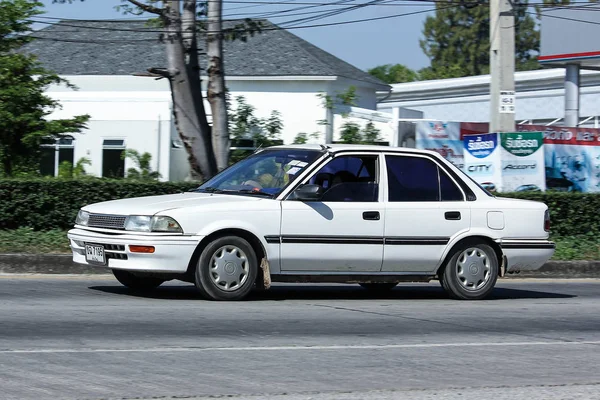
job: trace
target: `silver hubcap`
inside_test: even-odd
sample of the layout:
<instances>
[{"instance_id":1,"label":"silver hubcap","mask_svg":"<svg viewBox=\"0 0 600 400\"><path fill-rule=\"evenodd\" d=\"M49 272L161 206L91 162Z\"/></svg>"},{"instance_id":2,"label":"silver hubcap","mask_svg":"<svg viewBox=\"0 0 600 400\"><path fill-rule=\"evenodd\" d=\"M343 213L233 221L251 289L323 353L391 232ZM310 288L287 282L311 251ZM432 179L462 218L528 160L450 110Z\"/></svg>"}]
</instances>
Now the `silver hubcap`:
<instances>
[{"instance_id":1,"label":"silver hubcap","mask_svg":"<svg viewBox=\"0 0 600 400\"><path fill-rule=\"evenodd\" d=\"M477 248L469 248L461 253L457 261L457 275L459 282L465 289L473 291L480 289L490 280L491 274L491 268L490 261L485 252Z\"/></svg>"},{"instance_id":2,"label":"silver hubcap","mask_svg":"<svg viewBox=\"0 0 600 400\"><path fill-rule=\"evenodd\" d=\"M222 247L215 251L210 261L209 268L210 277L215 284L222 290L227 291L234 291L240 288L247 281L249 274L249 264L247 256L238 246L228 245Z\"/></svg>"}]
</instances>

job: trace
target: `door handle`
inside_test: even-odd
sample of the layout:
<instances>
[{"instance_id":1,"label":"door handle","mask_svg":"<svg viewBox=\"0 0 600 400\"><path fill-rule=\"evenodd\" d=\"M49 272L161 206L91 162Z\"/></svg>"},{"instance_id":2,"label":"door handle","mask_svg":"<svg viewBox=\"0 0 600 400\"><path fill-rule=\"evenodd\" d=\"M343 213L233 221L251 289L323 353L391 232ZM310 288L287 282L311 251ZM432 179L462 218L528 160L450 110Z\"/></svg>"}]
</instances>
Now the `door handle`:
<instances>
[{"instance_id":1,"label":"door handle","mask_svg":"<svg viewBox=\"0 0 600 400\"><path fill-rule=\"evenodd\" d=\"M363 219L366 220L380 220L380 213L377 211L366 211L364 212L363 213Z\"/></svg>"},{"instance_id":2,"label":"door handle","mask_svg":"<svg viewBox=\"0 0 600 400\"><path fill-rule=\"evenodd\" d=\"M445 212L445 219L448 220L461 220L461 213L457 211L447 211L449 212Z\"/></svg>"}]
</instances>

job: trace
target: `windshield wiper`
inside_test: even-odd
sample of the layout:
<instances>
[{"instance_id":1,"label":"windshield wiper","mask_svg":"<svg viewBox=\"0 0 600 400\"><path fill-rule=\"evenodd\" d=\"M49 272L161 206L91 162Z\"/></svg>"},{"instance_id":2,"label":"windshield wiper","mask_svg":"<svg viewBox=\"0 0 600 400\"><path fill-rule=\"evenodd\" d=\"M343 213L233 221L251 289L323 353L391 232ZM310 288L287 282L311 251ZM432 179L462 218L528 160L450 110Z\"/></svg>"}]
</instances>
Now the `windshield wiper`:
<instances>
[{"instance_id":1,"label":"windshield wiper","mask_svg":"<svg viewBox=\"0 0 600 400\"><path fill-rule=\"evenodd\" d=\"M255 188L256 189L242 189L233 191L231 192L236 192L246 194L260 195L264 196L273 197L273 194L263 191L259 189Z\"/></svg>"},{"instance_id":2,"label":"windshield wiper","mask_svg":"<svg viewBox=\"0 0 600 400\"><path fill-rule=\"evenodd\" d=\"M213 187L209 187L205 188L196 190L201 191L206 193L227 194L248 194L264 196L273 197L273 194L263 191L259 189L241 189L237 190L231 189L221 189Z\"/></svg>"},{"instance_id":3,"label":"windshield wiper","mask_svg":"<svg viewBox=\"0 0 600 400\"><path fill-rule=\"evenodd\" d=\"M213 193L221 193L226 192L222 189L220 189L213 187L209 187L205 188L201 188L194 190L198 192Z\"/></svg>"}]
</instances>

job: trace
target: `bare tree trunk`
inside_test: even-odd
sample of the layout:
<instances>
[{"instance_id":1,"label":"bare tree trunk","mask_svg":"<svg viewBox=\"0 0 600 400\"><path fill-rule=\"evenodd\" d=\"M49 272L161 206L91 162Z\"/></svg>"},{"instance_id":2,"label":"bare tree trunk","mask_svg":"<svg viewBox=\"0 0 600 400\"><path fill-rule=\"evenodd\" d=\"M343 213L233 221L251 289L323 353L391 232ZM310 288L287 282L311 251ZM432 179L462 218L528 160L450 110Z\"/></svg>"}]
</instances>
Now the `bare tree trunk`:
<instances>
[{"instance_id":1,"label":"bare tree trunk","mask_svg":"<svg viewBox=\"0 0 600 400\"><path fill-rule=\"evenodd\" d=\"M211 135L204 108L201 91L196 40L188 38L190 33L186 32L189 46L184 45L180 5L180 0L164 0L164 13L162 17L164 23L168 69L165 74L170 80L173 104L173 111L176 128L189 154L189 159L193 172L201 173L204 178L212 177L216 172L216 163L211 141ZM190 9L185 12L189 20ZM191 23L194 30L195 15ZM190 22L186 20L186 25L189 29Z\"/></svg>"},{"instance_id":2,"label":"bare tree trunk","mask_svg":"<svg viewBox=\"0 0 600 400\"><path fill-rule=\"evenodd\" d=\"M226 104L223 59L222 8L222 0L210 0L207 6L207 44L208 66L208 83L207 98L211 105L212 117L212 143L216 158L218 170L222 170L227 167L228 163L230 143L229 136Z\"/></svg>"}]
</instances>

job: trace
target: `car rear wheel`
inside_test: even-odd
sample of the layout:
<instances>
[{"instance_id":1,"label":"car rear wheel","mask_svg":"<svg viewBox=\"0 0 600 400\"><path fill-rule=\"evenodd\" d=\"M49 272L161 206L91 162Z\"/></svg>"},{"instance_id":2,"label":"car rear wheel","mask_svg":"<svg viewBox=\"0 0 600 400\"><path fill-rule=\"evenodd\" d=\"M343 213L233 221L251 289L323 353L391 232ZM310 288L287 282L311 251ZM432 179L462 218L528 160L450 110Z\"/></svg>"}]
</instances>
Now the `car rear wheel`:
<instances>
[{"instance_id":1,"label":"car rear wheel","mask_svg":"<svg viewBox=\"0 0 600 400\"><path fill-rule=\"evenodd\" d=\"M382 283L360 283L359 285L364 288L370 291L377 292L384 292L389 291L396 287L398 283L396 282L384 282Z\"/></svg>"},{"instance_id":2,"label":"car rear wheel","mask_svg":"<svg viewBox=\"0 0 600 400\"><path fill-rule=\"evenodd\" d=\"M252 289L257 277L258 267L257 258L253 248L245 239L235 236L226 236L216 239L208 244L200 256L197 265L195 275L195 285L202 295L211 300L239 300L245 297Z\"/></svg>"},{"instance_id":3,"label":"car rear wheel","mask_svg":"<svg viewBox=\"0 0 600 400\"><path fill-rule=\"evenodd\" d=\"M113 269L113 274L118 281L125 286L131 289L138 290L149 290L154 289L161 285L164 281L163 279L152 277L147 276L143 277L137 276L132 273L128 271Z\"/></svg>"},{"instance_id":4,"label":"car rear wheel","mask_svg":"<svg viewBox=\"0 0 600 400\"><path fill-rule=\"evenodd\" d=\"M455 248L444 270L441 281L442 285L452 298L464 300L476 300L485 298L492 292L498 277L498 259L493 249L487 244L475 242L467 242Z\"/></svg>"}]
</instances>

